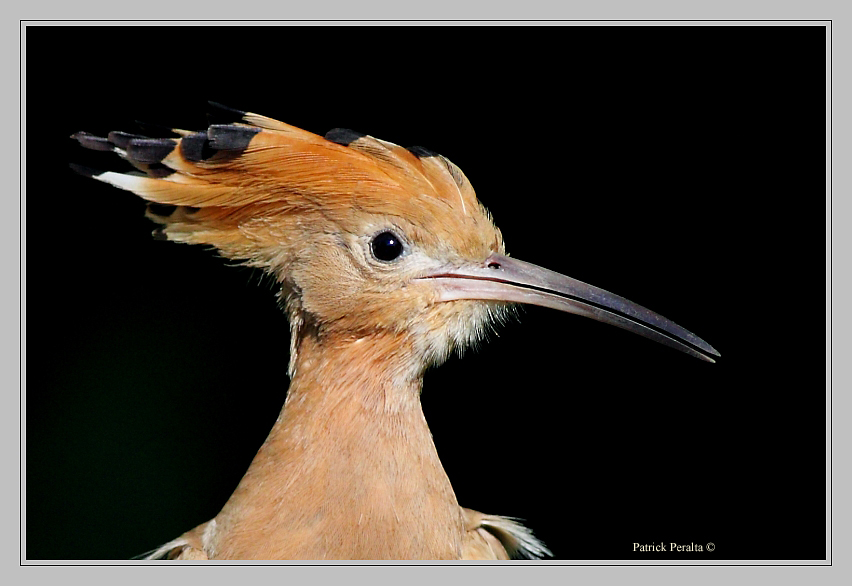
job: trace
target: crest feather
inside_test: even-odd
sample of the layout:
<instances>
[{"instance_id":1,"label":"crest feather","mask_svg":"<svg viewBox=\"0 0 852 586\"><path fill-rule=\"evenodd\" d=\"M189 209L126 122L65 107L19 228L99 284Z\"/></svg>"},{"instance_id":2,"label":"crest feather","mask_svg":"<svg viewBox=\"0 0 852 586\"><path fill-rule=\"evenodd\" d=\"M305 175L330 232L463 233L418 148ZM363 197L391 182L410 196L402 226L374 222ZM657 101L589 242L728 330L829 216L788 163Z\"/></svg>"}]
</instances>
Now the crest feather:
<instances>
[{"instance_id":1,"label":"crest feather","mask_svg":"<svg viewBox=\"0 0 852 586\"><path fill-rule=\"evenodd\" d=\"M168 128L178 137L154 138L122 132L110 132L105 139L82 131L72 136L83 148L114 152L136 167L137 173L99 172L88 169L82 173L136 194L154 204L193 208L196 212L161 215L153 212L148 215L163 225L155 235L177 241L212 244L230 256L251 249L249 241L235 247L240 238L239 222L248 218L258 223L264 218L314 212L346 226L352 219L352 209L415 220L426 214L437 219L450 230L453 223L491 223L462 172L445 158L422 148L406 148L353 131L335 129L323 137L267 117L212 104L211 123L206 130L195 132Z\"/></svg>"}]
</instances>

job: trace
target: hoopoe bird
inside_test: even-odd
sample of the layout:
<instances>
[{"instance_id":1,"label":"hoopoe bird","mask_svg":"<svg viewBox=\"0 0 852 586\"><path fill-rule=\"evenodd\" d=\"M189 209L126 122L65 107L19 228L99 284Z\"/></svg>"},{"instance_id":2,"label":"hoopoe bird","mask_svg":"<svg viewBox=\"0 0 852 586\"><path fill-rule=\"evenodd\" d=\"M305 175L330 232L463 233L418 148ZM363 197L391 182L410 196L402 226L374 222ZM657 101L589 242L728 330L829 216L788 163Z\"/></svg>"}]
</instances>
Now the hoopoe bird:
<instances>
[{"instance_id":1,"label":"hoopoe bird","mask_svg":"<svg viewBox=\"0 0 852 586\"><path fill-rule=\"evenodd\" d=\"M146 216L158 224L154 237L171 241L212 246L224 257L267 272L280 285L278 295L290 321L290 385L282 411L234 493L216 517L153 551L146 559L442 559L538 559L552 553L517 520L461 508L440 461L421 407L420 394L425 370L479 340L517 304L533 304L585 316L637 333L711 363L719 353L703 340L661 316L609 292L506 255L502 236L461 170L445 157L421 147L404 148L351 130L333 129L323 137L270 118L211 104L214 117L205 131L171 130L177 138L152 138L115 131L102 138L82 131L72 136L85 148L116 153L137 169L132 173L102 172L72 164L77 172L138 195L148 202Z\"/></svg>"}]
</instances>

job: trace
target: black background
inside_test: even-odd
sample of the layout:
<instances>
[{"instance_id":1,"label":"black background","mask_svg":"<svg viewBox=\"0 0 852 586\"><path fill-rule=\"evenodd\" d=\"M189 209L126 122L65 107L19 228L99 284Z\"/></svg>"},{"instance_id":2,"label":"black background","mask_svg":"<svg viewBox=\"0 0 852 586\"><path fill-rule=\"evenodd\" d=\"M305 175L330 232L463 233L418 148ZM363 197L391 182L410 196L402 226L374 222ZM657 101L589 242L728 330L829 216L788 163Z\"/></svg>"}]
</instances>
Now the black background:
<instances>
[{"instance_id":1,"label":"black background","mask_svg":"<svg viewBox=\"0 0 852 586\"><path fill-rule=\"evenodd\" d=\"M124 28L120 27L27 29L26 157L27 352L25 400L26 556L31 559L125 559L145 551L214 516L232 491L277 415L287 389L288 327L268 281L249 269L231 268L207 250L154 241L138 197L71 173L68 162L108 166L108 155L83 151L67 137L75 131L135 130L134 119L193 129L204 127L206 99L267 115L315 132L344 126L404 145L421 145L444 154L463 169L501 228L510 254L599 286L656 310L704 338L723 354L711 365L600 323L531 306L481 349L427 373L422 400L442 460L463 507L523 518L562 560L651 560L824 559L825 555L826 481L824 362L825 28L787 27ZM633 553L633 543L716 544L713 553Z\"/></svg>"}]
</instances>

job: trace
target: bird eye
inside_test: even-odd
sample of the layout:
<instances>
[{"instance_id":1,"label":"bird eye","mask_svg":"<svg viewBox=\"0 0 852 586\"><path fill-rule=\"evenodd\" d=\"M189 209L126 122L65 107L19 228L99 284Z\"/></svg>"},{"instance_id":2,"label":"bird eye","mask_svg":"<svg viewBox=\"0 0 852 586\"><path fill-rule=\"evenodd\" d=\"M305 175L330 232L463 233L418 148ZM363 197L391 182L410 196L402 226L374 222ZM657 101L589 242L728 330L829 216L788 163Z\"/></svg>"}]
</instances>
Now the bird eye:
<instances>
[{"instance_id":1,"label":"bird eye","mask_svg":"<svg viewBox=\"0 0 852 586\"><path fill-rule=\"evenodd\" d=\"M388 231L384 231L375 236L371 242L371 250L376 259L388 262L397 259L403 253L403 244L400 238L395 233Z\"/></svg>"}]
</instances>

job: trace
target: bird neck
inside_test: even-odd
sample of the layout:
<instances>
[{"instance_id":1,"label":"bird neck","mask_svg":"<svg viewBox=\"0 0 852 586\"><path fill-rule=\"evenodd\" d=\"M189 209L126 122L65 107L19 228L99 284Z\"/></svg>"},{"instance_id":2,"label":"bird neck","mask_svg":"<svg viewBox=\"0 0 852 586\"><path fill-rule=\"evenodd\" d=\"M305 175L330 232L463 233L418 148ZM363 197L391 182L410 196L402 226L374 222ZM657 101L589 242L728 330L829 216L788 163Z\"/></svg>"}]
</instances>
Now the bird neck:
<instances>
[{"instance_id":1,"label":"bird neck","mask_svg":"<svg viewBox=\"0 0 852 586\"><path fill-rule=\"evenodd\" d=\"M262 553L259 557L286 559L312 559L456 558L460 551L463 522L457 500L439 459L419 401L423 368L409 362L414 353L407 336L383 333L361 338L320 339L312 335L301 338L291 384L281 414L233 496L217 519L219 538L218 549L226 558L259 555L238 543L237 535L264 535L265 539L252 539L252 547L265 542L279 549Z\"/></svg>"},{"instance_id":2,"label":"bird neck","mask_svg":"<svg viewBox=\"0 0 852 586\"><path fill-rule=\"evenodd\" d=\"M330 403L351 403L372 414L371 420L380 424L387 420L382 414L422 412L420 403L423 369L408 335L400 333L378 332L360 337L304 335L300 338L285 409L290 405L308 401L323 414Z\"/></svg>"}]
</instances>

